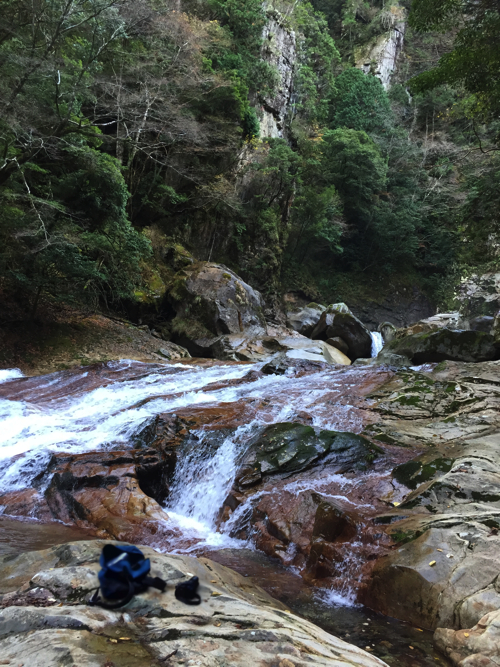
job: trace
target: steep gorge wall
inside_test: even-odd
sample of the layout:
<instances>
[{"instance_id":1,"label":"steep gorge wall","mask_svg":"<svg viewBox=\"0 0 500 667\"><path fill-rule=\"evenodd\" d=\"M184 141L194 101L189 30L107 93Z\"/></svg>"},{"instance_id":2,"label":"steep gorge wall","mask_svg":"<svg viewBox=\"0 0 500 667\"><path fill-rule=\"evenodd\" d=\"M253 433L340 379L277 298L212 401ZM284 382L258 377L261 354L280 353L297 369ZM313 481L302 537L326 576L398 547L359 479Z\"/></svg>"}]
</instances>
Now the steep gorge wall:
<instances>
[{"instance_id":1,"label":"steep gorge wall","mask_svg":"<svg viewBox=\"0 0 500 667\"><path fill-rule=\"evenodd\" d=\"M385 16L387 31L354 50L355 65L366 74L370 73L379 78L386 91L390 88L393 74L397 68L398 62L403 52L406 27L406 15L404 9L393 7Z\"/></svg>"},{"instance_id":2,"label":"steep gorge wall","mask_svg":"<svg viewBox=\"0 0 500 667\"><path fill-rule=\"evenodd\" d=\"M293 87L294 71L297 58L297 40L295 32L287 28L281 14L273 9L267 10L268 22L263 31L263 39L262 58L277 70L278 82L273 96L259 98L260 138L284 138L286 133L286 121L290 114L293 101Z\"/></svg>"}]
</instances>

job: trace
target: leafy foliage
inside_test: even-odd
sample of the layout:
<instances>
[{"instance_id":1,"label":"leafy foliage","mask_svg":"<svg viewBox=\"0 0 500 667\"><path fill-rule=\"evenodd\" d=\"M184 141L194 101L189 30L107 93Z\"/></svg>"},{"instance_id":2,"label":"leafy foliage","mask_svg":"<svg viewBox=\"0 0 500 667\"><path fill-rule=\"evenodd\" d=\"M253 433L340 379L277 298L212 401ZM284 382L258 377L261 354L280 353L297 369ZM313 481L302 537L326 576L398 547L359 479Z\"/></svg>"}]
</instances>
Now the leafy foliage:
<instances>
[{"instance_id":1,"label":"leafy foliage","mask_svg":"<svg viewBox=\"0 0 500 667\"><path fill-rule=\"evenodd\" d=\"M392 111L388 97L379 79L371 75L366 75L360 70L353 68L345 69L336 79L336 89L331 98L330 125L334 128L344 127L362 131L379 133L388 129L392 120Z\"/></svg>"},{"instance_id":2,"label":"leafy foliage","mask_svg":"<svg viewBox=\"0 0 500 667\"><path fill-rule=\"evenodd\" d=\"M498 41L500 30L500 8L495 0L414 0L410 17L410 24L416 29L422 31L436 30L445 31L458 27L452 50L441 57L437 66L421 74L412 80L413 91L422 92L446 83L456 86L463 86L467 92L473 95L473 99L469 101L469 110L473 114L489 118L495 117L500 109L500 47Z\"/></svg>"}]
</instances>

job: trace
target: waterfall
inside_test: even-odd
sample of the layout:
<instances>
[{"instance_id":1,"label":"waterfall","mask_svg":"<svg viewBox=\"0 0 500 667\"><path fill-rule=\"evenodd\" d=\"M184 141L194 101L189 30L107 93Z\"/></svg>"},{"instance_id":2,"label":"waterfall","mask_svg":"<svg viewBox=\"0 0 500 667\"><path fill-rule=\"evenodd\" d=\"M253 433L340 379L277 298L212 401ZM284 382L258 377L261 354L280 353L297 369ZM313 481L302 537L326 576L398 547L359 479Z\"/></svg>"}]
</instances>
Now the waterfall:
<instances>
[{"instance_id":1,"label":"waterfall","mask_svg":"<svg viewBox=\"0 0 500 667\"><path fill-rule=\"evenodd\" d=\"M166 509L170 517L185 534L190 534L197 539L201 539L208 546L216 546L225 547L238 546L240 540L234 540L226 535L217 531L217 519L220 511L233 483L242 451L254 424L240 426L232 435L227 437L214 453L210 453L210 447L203 446L203 432L198 433L200 441L185 457L176 469L174 482Z\"/></svg>"},{"instance_id":2,"label":"waterfall","mask_svg":"<svg viewBox=\"0 0 500 667\"><path fill-rule=\"evenodd\" d=\"M372 345L371 356L372 358L377 357L378 353L383 349L384 345L382 334L378 332L370 332L372 340Z\"/></svg>"}]
</instances>

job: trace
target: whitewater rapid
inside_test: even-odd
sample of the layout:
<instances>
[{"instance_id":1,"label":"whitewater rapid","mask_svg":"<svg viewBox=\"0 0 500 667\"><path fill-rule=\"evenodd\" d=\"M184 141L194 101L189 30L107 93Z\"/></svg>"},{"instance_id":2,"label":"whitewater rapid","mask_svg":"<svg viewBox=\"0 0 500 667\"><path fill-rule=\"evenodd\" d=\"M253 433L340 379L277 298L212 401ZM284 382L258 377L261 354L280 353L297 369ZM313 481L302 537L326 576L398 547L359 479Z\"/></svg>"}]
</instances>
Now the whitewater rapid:
<instances>
[{"instance_id":1,"label":"whitewater rapid","mask_svg":"<svg viewBox=\"0 0 500 667\"><path fill-rule=\"evenodd\" d=\"M215 408L235 404L242 409L255 405L254 416L232 431L215 450L203 446L204 428L193 432L200 444L187 452L177 467L166 509L171 527L178 529L186 539L180 541L178 551L198 550L201 546L220 548L250 546L229 535L238 519L238 513L221 529L216 527L219 512L231 488L248 441L260 426L296 420L305 410L313 428L360 432L363 423L346 396L346 388L356 385L357 376L365 371L358 368L330 367L308 375L296 377L292 370L284 375L256 375L263 364L215 364L208 367L181 363L168 365L148 364L126 360L108 363L99 374L91 370L66 371L36 378L22 378L18 370L3 372L0 397L0 490L4 492L26 489L38 478L39 490L43 491L43 475L53 454L58 453L79 454L91 451L121 450L132 447L135 436L158 414L174 415L182 409ZM342 480L327 477L317 481L311 480L303 487L323 489ZM343 484L337 484L340 499L348 502L342 492ZM301 494L300 483L289 489ZM345 604L352 604L352 598L346 595ZM239 513L243 515L248 508L242 507Z\"/></svg>"}]
</instances>

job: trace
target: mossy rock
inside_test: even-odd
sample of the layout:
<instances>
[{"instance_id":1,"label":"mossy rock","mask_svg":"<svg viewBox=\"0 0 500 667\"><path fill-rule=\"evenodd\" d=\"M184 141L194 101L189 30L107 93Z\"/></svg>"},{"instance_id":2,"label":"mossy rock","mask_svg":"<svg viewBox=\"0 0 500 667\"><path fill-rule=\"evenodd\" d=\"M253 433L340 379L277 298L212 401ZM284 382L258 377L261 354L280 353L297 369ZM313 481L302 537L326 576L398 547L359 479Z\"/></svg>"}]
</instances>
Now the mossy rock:
<instances>
[{"instance_id":1,"label":"mossy rock","mask_svg":"<svg viewBox=\"0 0 500 667\"><path fill-rule=\"evenodd\" d=\"M444 328L438 331L415 334L393 340L385 347L385 354L390 353L405 356L411 359L412 363L417 364L447 361L479 362L500 359L500 346L496 344L493 336L487 333L478 331L465 331L453 330Z\"/></svg>"},{"instance_id":2,"label":"mossy rock","mask_svg":"<svg viewBox=\"0 0 500 667\"><path fill-rule=\"evenodd\" d=\"M302 471L322 461L336 467L336 471L365 470L382 450L363 437L352 433L323 430L318 435L312 427L296 423L281 423L266 427L249 442L248 449L237 483L243 487L251 486L261 481L263 477L275 474L289 474Z\"/></svg>"},{"instance_id":3,"label":"mossy rock","mask_svg":"<svg viewBox=\"0 0 500 667\"><path fill-rule=\"evenodd\" d=\"M186 347L190 353L199 356L201 348L193 343L199 338L214 338L224 335L239 335L243 333L250 335L262 335L266 333L266 325L262 309L263 303L261 295L225 266L206 262L198 262L182 269L173 277L168 286L168 303L176 313L172 326L174 341Z\"/></svg>"},{"instance_id":4,"label":"mossy rock","mask_svg":"<svg viewBox=\"0 0 500 667\"><path fill-rule=\"evenodd\" d=\"M406 486L411 489L415 489L422 484L436 477L441 473L446 473L450 471L454 463L454 459L448 458L437 458L429 462L417 459L413 460L398 466L393 470L392 475L397 482Z\"/></svg>"}]
</instances>

